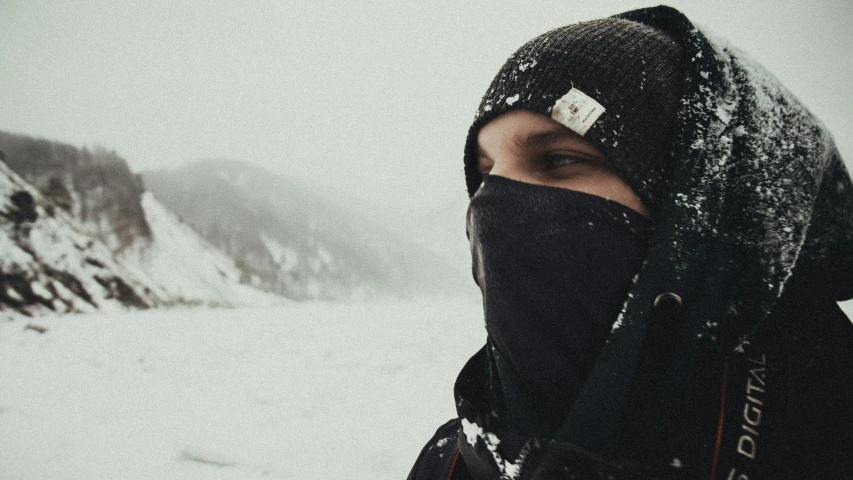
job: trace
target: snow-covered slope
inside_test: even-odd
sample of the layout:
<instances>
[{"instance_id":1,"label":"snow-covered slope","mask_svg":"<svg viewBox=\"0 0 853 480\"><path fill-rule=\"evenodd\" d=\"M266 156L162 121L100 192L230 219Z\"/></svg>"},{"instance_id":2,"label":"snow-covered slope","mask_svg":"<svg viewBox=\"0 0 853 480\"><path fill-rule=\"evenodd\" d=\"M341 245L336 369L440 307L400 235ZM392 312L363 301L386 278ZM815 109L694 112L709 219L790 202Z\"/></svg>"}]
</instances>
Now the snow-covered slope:
<instances>
[{"instance_id":1,"label":"snow-covered slope","mask_svg":"<svg viewBox=\"0 0 853 480\"><path fill-rule=\"evenodd\" d=\"M0 131L0 158L14 171L77 220L83 232L99 239L114 252L121 250L141 237L147 237L149 233L140 203L143 187L139 178L130 171L126 161L115 152L99 147L92 150L45 139L9 133Z\"/></svg>"},{"instance_id":2,"label":"snow-covered slope","mask_svg":"<svg viewBox=\"0 0 853 480\"><path fill-rule=\"evenodd\" d=\"M166 291L173 298L184 304L201 303L213 306L259 306L281 304L287 301L282 297L264 292L240 283L240 272L233 260L206 241L154 198L150 191L142 195L141 203L150 232L150 238L139 238L131 245L120 253L119 257L126 265L133 266Z\"/></svg>"},{"instance_id":3,"label":"snow-covered slope","mask_svg":"<svg viewBox=\"0 0 853 480\"><path fill-rule=\"evenodd\" d=\"M236 260L246 279L260 288L294 298L340 299L376 294L407 295L427 292L440 293L467 291L470 277L428 248L367 220L350 206L337 204L319 188L310 188L247 163L227 160L204 160L169 171L142 172L144 183L164 205L181 216L208 240Z\"/></svg>"},{"instance_id":4,"label":"snow-covered slope","mask_svg":"<svg viewBox=\"0 0 853 480\"><path fill-rule=\"evenodd\" d=\"M111 252L102 242L82 232L82 228L63 210L57 207L37 190L0 162L0 215L4 217L0 227L0 310L9 310L29 315L41 314L47 312L84 312L120 306L142 308L163 304L168 301L165 291L115 261Z\"/></svg>"},{"instance_id":5,"label":"snow-covered slope","mask_svg":"<svg viewBox=\"0 0 853 480\"><path fill-rule=\"evenodd\" d=\"M67 229L53 231L54 242L71 241L97 249L101 258L94 264L82 262L83 268L104 265L122 269L123 274L99 278L113 290L112 297L123 299L120 303L142 307L167 304L204 304L214 306L263 305L282 303L284 299L247 286L233 260L217 250L145 192L140 178L131 173L124 158L99 147L93 151L43 139L0 132L0 160L8 162L7 171L14 171L18 182L30 184L29 192L40 192L39 201L64 222L73 226L74 240L63 239ZM40 259L48 270L56 266L55 262L67 262L76 257L57 246L43 249ZM22 293L12 288L5 298L0 295L0 303L15 306ZM65 308L72 311L100 308L100 303L85 301L85 305ZM124 278L129 274L140 288L132 288L109 278ZM68 272L66 284L72 283L78 273L90 277L89 272ZM0 241L15 243L16 230L8 230L9 237ZM35 297L28 300L53 310ZM137 290L142 292L137 298L130 294Z\"/></svg>"}]
</instances>

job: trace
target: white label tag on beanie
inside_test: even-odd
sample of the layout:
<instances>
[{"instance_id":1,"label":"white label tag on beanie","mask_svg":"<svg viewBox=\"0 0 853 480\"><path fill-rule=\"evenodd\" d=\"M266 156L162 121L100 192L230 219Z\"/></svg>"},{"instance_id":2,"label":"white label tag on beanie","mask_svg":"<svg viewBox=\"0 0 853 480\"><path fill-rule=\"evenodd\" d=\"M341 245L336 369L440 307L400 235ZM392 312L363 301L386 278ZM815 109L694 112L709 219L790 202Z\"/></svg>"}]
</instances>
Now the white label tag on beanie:
<instances>
[{"instance_id":1,"label":"white label tag on beanie","mask_svg":"<svg viewBox=\"0 0 853 480\"><path fill-rule=\"evenodd\" d=\"M606 110L598 102L576 88L572 88L568 93L556 101L551 114L551 118L578 134L583 136Z\"/></svg>"}]
</instances>

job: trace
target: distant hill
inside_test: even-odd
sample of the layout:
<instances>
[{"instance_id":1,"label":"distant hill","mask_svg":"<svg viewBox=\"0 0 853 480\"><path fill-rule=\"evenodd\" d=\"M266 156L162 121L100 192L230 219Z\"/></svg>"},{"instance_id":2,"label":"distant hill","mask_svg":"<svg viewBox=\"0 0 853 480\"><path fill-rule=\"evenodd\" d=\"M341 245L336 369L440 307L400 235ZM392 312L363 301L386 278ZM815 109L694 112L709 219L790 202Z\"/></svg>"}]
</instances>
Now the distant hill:
<instances>
[{"instance_id":1,"label":"distant hill","mask_svg":"<svg viewBox=\"0 0 853 480\"><path fill-rule=\"evenodd\" d=\"M389 294L440 293L457 292L460 286L458 271L442 257L425 248L369 221L346 206L337 205L323 195L251 164L227 160L203 160L171 170L147 171L141 174L144 184L160 202L179 215L206 239L233 258L242 272L242 281L267 291L298 299L309 298L331 299Z\"/></svg>"},{"instance_id":2,"label":"distant hill","mask_svg":"<svg viewBox=\"0 0 853 480\"><path fill-rule=\"evenodd\" d=\"M240 283L241 273L232 259L207 242L154 199L143 187L140 178L132 173L123 158L102 148L94 151L48 140L0 132L0 201L7 202L1 213L8 219L0 236L0 244L5 244L0 273L0 306L28 314L47 312L86 311L113 304L139 308L178 304L222 306L269 304L285 301Z\"/></svg>"},{"instance_id":3,"label":"distant hill","mask_svg":"<svg viewBox=\"0 0 853 480\"><path fill-rule=\"evenodd\" d=\"M202 161L173 170L134 174L121 156L104 148L88 149L40 138L0 132L0 214L6 218L0 238L0 309L33 315L49 312L80 312L115 306L145 308L177 304L223 306L276 304L292 299L340 299L378 296L458 293L468 288L460 280L459 269L428 248L380 226L315 192L249 164L230 161Z\"/></svg>"}]
</instances>

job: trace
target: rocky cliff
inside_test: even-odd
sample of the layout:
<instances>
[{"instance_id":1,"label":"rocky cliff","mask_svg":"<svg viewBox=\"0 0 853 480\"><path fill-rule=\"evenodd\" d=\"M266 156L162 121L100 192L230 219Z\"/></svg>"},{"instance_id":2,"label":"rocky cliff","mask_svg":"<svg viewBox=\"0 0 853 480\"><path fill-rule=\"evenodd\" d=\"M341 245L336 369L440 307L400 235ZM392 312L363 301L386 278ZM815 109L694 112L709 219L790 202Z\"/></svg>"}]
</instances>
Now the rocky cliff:
<instances>
[{"instance_id":1,"label":"rocky cliff","mask_svg":"<svg viewBox=\"0 0 853 480\"><path fill-rule=\"evenodd\" d=\"M3 218L0 228L0 310L10 310L27 315L35 315L48 312L83 312L119 306L123 307L146 308L169 303L168 295L164 291L116 261L110 249L102 242L83 231L79 224L64 210L11 170L0 161L0 214Z\"/></svg>"},{"instance_id":2,"label":"rocky cliff","mask_svg":"<svg viewBox=\"0 0 853 480\"><path fill-rule=\"evenodd\" d=\"M0 132L0 159L25 180L37 188L57 206L65 210L80 222L86 232L100 239L113 251L121 251L139 238L150 238L150 233L141 204L141 197L144 189L138 177L131 172L125 160L115 153L102 148L91 150L48 140Z\"/></svg>"}]
</instances>

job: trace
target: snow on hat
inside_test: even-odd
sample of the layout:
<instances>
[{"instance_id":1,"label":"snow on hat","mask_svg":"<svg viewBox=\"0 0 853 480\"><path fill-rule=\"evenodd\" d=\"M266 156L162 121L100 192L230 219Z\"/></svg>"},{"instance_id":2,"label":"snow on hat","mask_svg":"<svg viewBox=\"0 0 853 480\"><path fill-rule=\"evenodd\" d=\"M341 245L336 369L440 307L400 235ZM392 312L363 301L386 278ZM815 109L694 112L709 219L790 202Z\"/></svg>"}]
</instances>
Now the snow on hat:
<instances>
[{"instance_id":1,"label":"snow on hat","mask_svg":"<svg viewBox=\"0 0 853 480\"><path fill-rule=\"evenodd\" d=\"M464 160L468 193L472 196L483 180L478 168L477 137L480 129L491 120L508 111L522 109L550 116L580 134L598 148L651 210L655 210L672 161L671 146L676 130L679 99L683 83L685 55L682 47L663 31L635 21L613 18L607 18L564 26L532 39L509 58L493 80L479 107L467 137Z\"/></svg>"}]
</instances>

